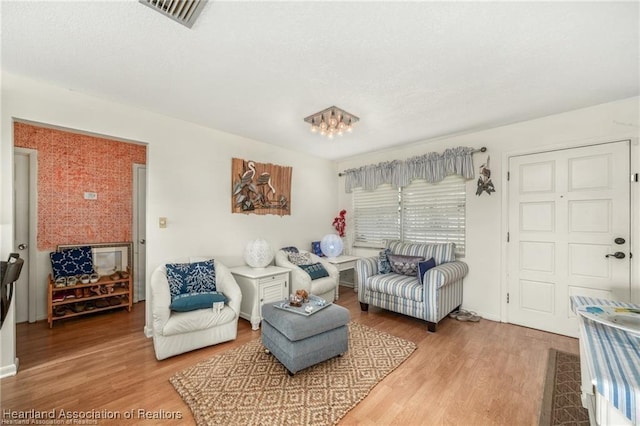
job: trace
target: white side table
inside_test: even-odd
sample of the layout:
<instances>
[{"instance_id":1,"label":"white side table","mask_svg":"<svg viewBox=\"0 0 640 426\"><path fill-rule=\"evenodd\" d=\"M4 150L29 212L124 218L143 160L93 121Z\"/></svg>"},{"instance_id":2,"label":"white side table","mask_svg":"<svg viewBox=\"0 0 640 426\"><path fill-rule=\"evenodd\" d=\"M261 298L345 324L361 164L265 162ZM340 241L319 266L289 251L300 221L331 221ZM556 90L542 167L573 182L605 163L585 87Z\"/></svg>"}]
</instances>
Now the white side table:
<instances>
[{"instance_id":1,"label":"white side table","mask_svg":"<svg viewBox=\"0 0 640 426\"><path fill-rule=\"evenodd\" d=\"M266 303L281 301L288 297L289 293L289 269L275 266L269 266L265 268L254 268L247 266L229 268L242 292L242 299L239 317L250 321L253 330L258 330L262 319L261 314L261 306Z\"/></svg>"},{"instance_id":2,"label":"white side table","mask_svg":"<svg viewBox=\"0 0 640 426\"><path fill-rule=\"evenodd\" d=\"M360 258L356 256L342 255L340 256L326 259L328 262L336 266L339 272L350 270L355 270L356 261ZM350 282L342 279L342 273L340 279L340 284L347 286L355 289L355 282ZM338 295L338 290L336 290L336 299Z\"/></svg>"}]
</instances>

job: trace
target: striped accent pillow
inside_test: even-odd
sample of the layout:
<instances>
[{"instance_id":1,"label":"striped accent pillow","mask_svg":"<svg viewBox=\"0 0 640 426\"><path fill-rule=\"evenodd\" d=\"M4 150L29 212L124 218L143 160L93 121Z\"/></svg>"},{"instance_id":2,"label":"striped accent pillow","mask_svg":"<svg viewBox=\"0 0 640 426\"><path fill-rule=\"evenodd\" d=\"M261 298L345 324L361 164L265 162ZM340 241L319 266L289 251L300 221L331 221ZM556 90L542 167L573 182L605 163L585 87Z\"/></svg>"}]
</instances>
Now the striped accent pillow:
<instances>
[{"instance_id":1,"label":"striped accent pillow","mask_svg":"<svg viewBox=\"0 0 640 426\"><path fill-rule=\"evenodd\" d=\"M401 255L418 256L424 257L425 259L434 258L436 265L455 261L455 243L405 243L398 241L388 241L388 247L392 253Z\"/></svg>"}]
</instances>

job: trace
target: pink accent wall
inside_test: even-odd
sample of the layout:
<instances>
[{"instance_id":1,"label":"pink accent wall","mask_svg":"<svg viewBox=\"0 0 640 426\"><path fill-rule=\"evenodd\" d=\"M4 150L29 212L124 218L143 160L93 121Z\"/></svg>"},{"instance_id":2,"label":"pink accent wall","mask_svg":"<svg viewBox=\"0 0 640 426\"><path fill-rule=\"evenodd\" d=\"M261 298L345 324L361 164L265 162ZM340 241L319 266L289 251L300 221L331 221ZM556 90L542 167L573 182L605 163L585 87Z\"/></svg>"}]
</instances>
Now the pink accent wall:
<instances>
[{"instance_id":1,"label":"pink accent wall","mask_svg":"<svg viewBox=\"0 0 640 426\"><path fill-rule=\"evenodd\" d=\"M14 143L16 147L30 148L38 151L38 250L54 250L58 244L75 244L132 241L133 185L133 163L146 164L146 146L40 127L16 122L14 126ZM87 200L83 198L85 192L97 192L97 200Z\"/></svg>"}]
</instances>

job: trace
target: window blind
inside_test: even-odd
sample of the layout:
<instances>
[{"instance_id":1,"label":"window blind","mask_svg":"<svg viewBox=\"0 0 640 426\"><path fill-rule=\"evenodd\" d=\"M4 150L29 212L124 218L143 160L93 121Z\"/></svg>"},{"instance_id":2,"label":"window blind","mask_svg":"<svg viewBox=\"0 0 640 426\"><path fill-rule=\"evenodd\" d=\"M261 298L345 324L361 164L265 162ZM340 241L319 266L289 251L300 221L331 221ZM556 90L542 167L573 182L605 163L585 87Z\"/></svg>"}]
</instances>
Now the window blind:
<instances>
[{"instance_id":1,"label":"window blind","mask_svg":"<svg viewBox=\"0 0 640 426\"><path fill-rule=\"evenodd\" d=\"M436 183L428 183L422 180L414 181L408 186L402 189L401 198L402 213L401 230L402 240L406 242L427 243L437 243L452 242L456 244L456 254L463 257L465 250L465 180L460 176L453 175L446 177L443 181Z\"/></svg>"},{"instance_id":2,"label":"window blind","mask_svg":"<svg viewBox=\"0 0 640 426\"><path fill-rule=\"evenodd\" d=\"M357 187L353 191L353 198L355 230L355 234L354 245L361 247L384 247L384 240L400 240L400 205L399 190L393 188L388 184L378 186L374 191L367 191Z\"/></svg>"},{"instance_id":3,"label":"window blind","mask_svg":"<svg viewBox=\"0 0 640 426\"><path fill-rule=\"evenodd\" d=\"M456 244L456 255L465 256L465 224L466 204L465 181L461 176L452 175L435 184L420 180L413 181L409 186L399 189L394 189L388 184L378 186L375 190L369 191L358 188L353 189L353 205L355 228L355 236L354 245L361 247L384 247L384 240L399 240L418 243L435 243L452 242Z\"/></svg>"}]
</instances>

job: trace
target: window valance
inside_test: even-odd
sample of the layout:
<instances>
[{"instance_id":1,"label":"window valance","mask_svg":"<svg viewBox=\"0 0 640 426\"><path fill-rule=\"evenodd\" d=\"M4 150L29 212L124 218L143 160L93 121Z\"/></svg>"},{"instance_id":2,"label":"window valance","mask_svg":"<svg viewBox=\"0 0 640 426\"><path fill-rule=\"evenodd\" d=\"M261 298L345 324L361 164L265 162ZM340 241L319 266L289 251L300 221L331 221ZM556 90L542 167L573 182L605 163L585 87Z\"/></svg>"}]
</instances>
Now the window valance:
<instances>
[{"instance_id":1,"label":"window valance","mask_svg":"<svg viewBox=\"0 0 640 426\"><path fill-rule=\"evenodd\" d=\"M468 147L447 148L443 153L433 152L418 156L412 157L406 160L398 160L383 162L373 165L367 165L357 168L345 170L345 192L350 193L353 188L360 187L366 190L372 190L382 184L390 184L395 188L408 186L413 179L423 179L431 183L439 182L449 175L456 174L468 179L474 179L472 155L474 148Z\"/></svg>"}]
</instances>

